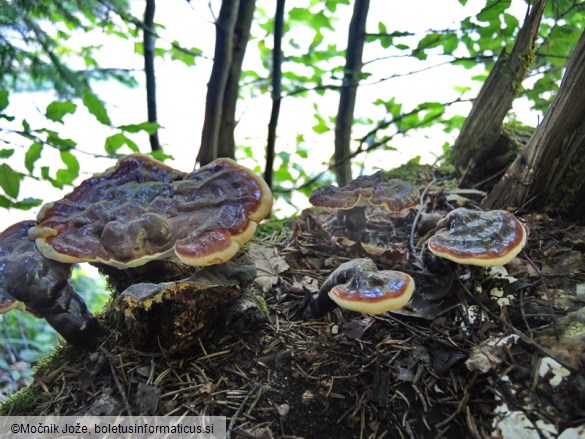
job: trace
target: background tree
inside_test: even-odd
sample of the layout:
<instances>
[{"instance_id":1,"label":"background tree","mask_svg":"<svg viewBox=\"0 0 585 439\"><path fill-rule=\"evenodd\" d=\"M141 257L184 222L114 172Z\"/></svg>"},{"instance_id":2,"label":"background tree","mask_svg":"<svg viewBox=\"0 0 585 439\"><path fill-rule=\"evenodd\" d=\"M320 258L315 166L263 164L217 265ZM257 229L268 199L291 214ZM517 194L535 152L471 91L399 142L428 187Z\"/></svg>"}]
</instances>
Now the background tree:
<instances>
[{"instance_id":1,"label":"background tree","mask_svg":"<svg viewBox=\"0 0 585 439\"><path fill-rule=\"evenodd\" d=\"M218 157L218 143L220 127L222 116L222 107L233 54L233 41L240 0L223 0L219 14L215 25L216 29L216 36L214 61L210 79L208 83L208 89L205 107L205 117L201 140L201 144L197 158L198 163L204 166Z\"/></svg>"},{"instance_id":2,"label":"background tree","mask_svg":"<svg viewBox=\"0 0 585 439\"><path fill-rule=\"evenodd\" d=\"M154 125L158 123L157 113L156 92L156 82L154 62L155 56L155 41L153 29L156 4L156 0L146 0L146 5L144 15L143 42L144 58L144 67L146 79L147 110L148 122ZM158 136L158 129L149 135L149 138L152 151L160 150L161 148Z\"/></svg>"},{"instance_id":3,"label":"background tree","mask_svg":"<svg viewBox=\"0 0 585 439\"><path fill-rule=\"evenodd\" d=\"M255 1L247 0L223 0L216 24L216 37L214 61L208 87L201 144L197 158L197 162L204 165L220 156L235 158L235 142L233 138L233 132L236 124L235 119L236 102L238 98L239 81L241 69L253 16Z\"/></svg>"},{"instance_id":4,"label":"background tree","mask_svg":"<svg viewBox=\"0 0 585 439\"><path fill-rule=\"evenodd\" d=\"M222 108L220 130L218 140L218 157L224 157L235 158L236 143L234 133L236 126L236 108L239 97L240 80L243 61L250 34L250 31L253 20L256 0L240 0L237 18L234 31L232 60L225 89Z\"/></svg>"},{"instance_id":5,"label":"background tree","mask_svg":"<svg viewBox=\"0 0 585 439\"><path fill-rule=\"evenodd\" d=\"M515 160L484 201L487 208L544 209L563 214L573 219L582 221L585 216L585 180L582 175L585 164L585 86L585 32L583 32L567 66L565 74L557 95L543 121L537 128L524 150Z\"/></svg>"},{"instance_id":6,"label":"background tree","mask_svg":"<svg viewBox=\"0 0 585 439\"><path fill-rule=\"evenodd\" d=\"M520 86L526 75L534 57L534 45L546 1L538 0L533 6L517 36L510 55L503 49L484 83L478 96L474 101L471 111L467 117L455 142L450 156L452 161L464 175L464 179L472 175L475 180L481 180L508 165L513 158L515 151L510 151L505 147L514 143L500 138L508 136L503 131L504 120L520 90Z\"/></svg>"},{"instance_id":7,"label":"background tree","mask_svg":"<svg viewBox=\"0 0 585 439\"><path fill-rule=\"evenodd\" d=\"M345 56L346 61L343 80L340 92L339 105L335 128L335 172L338 185L344 187L352 178L350 155L351 136L357 89L362 66L362 57L366 34L366 23L369 7L369 0L356 0L349 29L347 49Z\"/></svg>"},{"instance_id":8,"label":"background tree","mask_svg":"<svg viewBox=\"0 0 585 439\"><path fill-rule=\"evenodd\" d=\"M284 28L284 14L285 0L277 0L274 24L274 41L272 71L272 89L271 93L272 101L272 107L270 119L268 126L268 134L266 152L266 162L264 174L264 178L270 187L272 187L273 181L273 171L275 154L276 134L277 127L280 110L281 98L282 58L282 39Z\"/></svg>"}]
</instances>

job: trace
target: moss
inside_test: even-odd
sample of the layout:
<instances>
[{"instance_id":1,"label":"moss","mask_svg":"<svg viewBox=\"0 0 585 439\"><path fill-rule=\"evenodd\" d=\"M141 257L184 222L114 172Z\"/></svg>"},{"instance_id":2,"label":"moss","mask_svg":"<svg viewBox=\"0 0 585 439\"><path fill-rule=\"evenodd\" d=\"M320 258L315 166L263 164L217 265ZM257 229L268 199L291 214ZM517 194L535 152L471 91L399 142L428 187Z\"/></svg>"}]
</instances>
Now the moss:
<instances>
[{"instance_id":1,"label":"moss","mask_svg":"<svg viewBox=\"0 0 585 439\"><path fill-rule=\"evenodd\" d=\"M583 168L585 165L585 154L581 154L577 153L572 159L566 171L563 175L555 191L556 197L554 195L548 202L547 210L551 212L567 216L574 219L579 219L579 211L578 207L582 205L582 195L585 190L584 188L585 184L582 178Z\"/></svg>"},{"instance_id":2,"label":"moss","mask_svg":"<svg viewBox=\"0 0 585 439\"><path fill-rule=\"evenodd\" d=\"M258 306L265 316L269 316L269 309L267 304L265 300L262 296L258 295L253 295L252 299Z\"/></svg>"},{"instance_id":3,"label":"moss","mask_svg":"<svg viewBox=\"0 0 585 439\"><path fill-rule=\"evenodd\" d=\"M35 407L39 405L39 399L44 397L36 388L26 387L14 394L9 396L7 400L0 405L0 415L2 416L21 415L32 412L31 407Z\"/></svg>"},{"instance_id":4,"label":"moss","mask_svg":"<svg viewBox=\"0 0 585 439\"><path fill-rule=\"evenodd\" d=\"M51 397L51 393L46 393L42 391L40 386L32 386L32 385L18 391L17 393L9 396L7 400L0 404L0 416L19 415L26 415L35 412L36 408L43 404L43 402ZM53 370L58 370L65 361L68 353L73 353L78 356L76 349L72 346L67 344L62 344L57 346L51 354L39 361L38 365L35 367L37 374L44 369Z\"/></svg>"},{"instance_id":5,"label":"moss","mask_svg":"<svg viewBox=\"0 0 585 439\"><path fill-rule=\"evenodd\" d=\"M428 181L432 176L435 168L432 165L419 164L420 157L416 157L408 162L396 168L390 170L385 173L388 178L395 178L414 183L418 183L422 180Z\"/></svg>"},{"instance_id":6,"label":"moss","mask_svg":"<svg viewBox=\"0 0 585 439\"><path fill-rule=\"evenodd\" d=\"M259 225L254 236L254 240L257 241L270 237L272 237L276 242L280 242L287 238L290 234L290 227L289 223L295 220L291 217L282 219L273 217Z\"/></svg>"},{"instance_id":7,"label":"moss","mask_svg":"<svg viewBox=\"0 0 585 439\"><path fill-rule=\"evenodd\" d=\"M585 325L582 324L584 323L578 322L576 321L571 323L564 328L564 335L568 336L577 335L582 333L585 332Z\"/></svg>"},{"instance_id":8,"label":"moss","mask_svg":"<svg viewBox=\"0 0 585 439\"><path fill-rule=\"evenodd\" d=\"M535 130L535 128L531 126L526 125L517 120L513 120L504 124L504 129L510 134L516 136L527 137L531 137Z\"/></svg>"}]
</instances>

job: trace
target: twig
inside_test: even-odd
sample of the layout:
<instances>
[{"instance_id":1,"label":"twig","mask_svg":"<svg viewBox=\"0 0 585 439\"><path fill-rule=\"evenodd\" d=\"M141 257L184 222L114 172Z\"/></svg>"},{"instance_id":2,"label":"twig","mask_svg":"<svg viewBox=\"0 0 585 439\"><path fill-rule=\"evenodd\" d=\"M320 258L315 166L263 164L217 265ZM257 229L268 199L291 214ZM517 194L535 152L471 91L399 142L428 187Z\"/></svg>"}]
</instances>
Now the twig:
<instances>
[{"instance_id":1,"label":"twig","mask_svg":"<svg viewBox=\"0 0 585 439\"><path fill-rule=\"evenodd\" d=\"M504 320L493 312L482 302L474 296L458 277L457 280L469 298L485 312L491 318L500 322L504 326L510 330L522 340L531 345L537 350L543 354L553 359L573 373L578 373L578 371L572 366L565 361L554 354L508 322Z\"/></svg>"},{"instance_id":2,"label":"twig","mask_svg":"<svg viewBox=\"0 0 585 439\"><path fill-rule=\"evenodd\" d=\"M537 274L544 288L550 313L553 320L553 326L555 335L557 342L559 339L559 334L558 321L554 309L554 296L548 288L544 279L542 272L532 259L523 251L523 256L530 264Z\"/></svg>"},{"instance_id":3,"label":"twig","mask_svg":"<svg viewBox=\"0 0 585 439\"><path fill-rule=\"evenodd\" d=\"M433 178L427 185L423 191L421 195L417 213L414 219L412 224L409 242L408 244L410 253L416 257L420 262L422 259L419 255L415 255L414 236L416 230L424 207L424 201L429 190L437 181L436 177Z\"/></svg>"},{"instance_id":4,"label":"twig","mask_svg":"<svg viewBox=\"0 0 585 439\"><path fill-rule=\"evenodd\" d=\"M374 317L377 319L393 321L406 328L417 336L422 337L435 342L443 345L451 349L455 349L467 354L468 350L462 347L446 342L442 339L430 336L412 326L405 322L395 317L388 313Z\"/></svg>"},{"instance_id":5,"label":"twig","mask_svg":"<svg viewBox=\"0 0 585 439\"><path fill-rule=\"evenodd\" d=\"M233 431L235 427L236 421L241 414L248 401L261 386L260 384L256 382L252 386L248 393L231 419L228 427L226 433L226 439L231 439Z\"/></svg>"},{"instance_id":6,"label":"twig","mask_svg":"<svg viewBox=\"0 0 585 439\"><path fill-rule=\"evenodd\" d=\"M117 388L120 393L124 403L128 416L132 416L132 411L129 403L124 389L121 383L118 378L115 367L114 367L111 356L107 351L103 350L107 357L108 357L108 361L112 374L114 380Z\"/></svg>"}]
</instances>

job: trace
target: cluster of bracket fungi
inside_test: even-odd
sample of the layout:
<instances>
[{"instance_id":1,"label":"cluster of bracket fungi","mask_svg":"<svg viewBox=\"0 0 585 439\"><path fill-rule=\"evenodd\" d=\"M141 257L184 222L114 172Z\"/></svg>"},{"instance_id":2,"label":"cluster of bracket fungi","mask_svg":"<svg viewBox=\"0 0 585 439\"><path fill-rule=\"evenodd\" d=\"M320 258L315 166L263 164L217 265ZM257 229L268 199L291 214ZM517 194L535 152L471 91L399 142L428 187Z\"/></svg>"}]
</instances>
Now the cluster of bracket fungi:
<instances>
[{"instance_id":1,"label":"cluster of bracket fungi","mask_svg":"<svg viewBox=\"0 0 585 439\"><path fill-rule=\"evenodd\" d=\"M180 306L173 305L173 320L166 326L156 316L154 323L171 333L189 334L201 328L188 329L195 307L204 309L203 302L209 301L221 306L237 297L242 286L255 278L254 263L240 259L227 263L254 234L258 223L269 215L272 205L272 194L264 181L247 169L228 159L219 159L188 174L173 169L145 155L136 154L123 158L114 167L84 181L63 199L43 206L36 220L17 223L0 234L0 313L17 308L45 318L68 342L93 349L106 333L68 282L72 264L84 261L125 270L157 260L176 259L189 266L212 266L223 263L221 270L202 270L189 279L155 284L137 283L128 287L115 302L142 337L149 337L143 325L151 308L173 296L180 298ZM428 249L436 255L458 263L485 266L506 264L520 252L526 241L526 232L519 220L507 211L482 212L459 207L438 222L434 234L427 242ZM339 266L323 284L318 294L309 298L296 313L297 318L309 319L321 316L338 306L353 311L376 314L399 308L408 303L415 289L412 277L399 271L378 269L372 259L353 259ZM365 209L369 206L383 206L392 214L399 214L418 205L420 196L416 186L396 179L387 179L381 171L371 176L359 177L342 188L327 186L317 189L310 198L312 205L338 209L338 222L353 239L361 239L366 222ZM190 342L182 340L181 348Z\"/></svg>"}]
</instances>

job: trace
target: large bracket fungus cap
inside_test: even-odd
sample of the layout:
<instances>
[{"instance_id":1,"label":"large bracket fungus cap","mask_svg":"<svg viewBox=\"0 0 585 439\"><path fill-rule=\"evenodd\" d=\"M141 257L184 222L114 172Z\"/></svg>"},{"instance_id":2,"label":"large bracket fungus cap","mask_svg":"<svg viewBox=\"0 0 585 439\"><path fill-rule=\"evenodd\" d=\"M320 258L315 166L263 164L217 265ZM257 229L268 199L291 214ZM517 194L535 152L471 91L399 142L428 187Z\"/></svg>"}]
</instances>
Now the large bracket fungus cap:
<instances>
[{"instance_id":1,"label":"large bracket fungus cap","mask_svg":"<svg viewBox=\"0 0 585 439\"><path fill-rule=\"evenodd\" d=\"M398 212L416 206L419 200L419 191L413 184L397 179L387 179L383 172L379 171L370 176L361 176L353 180L345 186L339 188L329 185L318 188L312 194L309 200L314 206L341 209L349 209L362 206L384 206L389 212Z\"/></svg>"},{"instance_id":2,"label":"large bracket fungus cap","mask_svg":"<svg viewBox=\"0 0 585 439\"><path fill-rule=\"evenodd\" d=\"M94 348L105 333L94 316L88 311L84 302L67 281L72 266L44 258L37 250L34 243L28 239L27 235L30 228L34 226L35 221L24 221L13 225L0 234L0 300L3 304L0 313L16 307L40 317L44 317L52 327L71 343L89 348Z\"/></svg>"},{"instance_id":3,"label":"large bracket fungus cap","mask_svg":"<svg viewBox=\"0 0 585 439\"><path fill-rule=\"evenodd\" d=\"M175 256L188 265L203 266L221 263L231 258L253 235L259 222L269 215L272 205L272 195L266 183L252 172L229 159L219 159L188 174L173 169L145 155L136 154L121 159L116 166L83 182L76 189L61 200L44 206L38 217L39 225L30 229L29 238L36 240L37 247L48 258L67 263L86 261L105 264L120 268L140 266L152 260L169 258Z\"/></svg>"},{"instance_id":4,"label":"large bracket fungus cap","mask_svg":"<svg viewBox=\"0 0 585 439\"><path fill-rule=\"evenodd\" d=\"M428 247L431 252L440 257L448 259L460 264L483 266L494 266L506 264L516 257L525 245L527 233L521 222L510 212L503 210L496 210L483 212L464 208L459 208L452 211L436 224L438 231L428 241Z\"/></svg>"}]
</instances>

